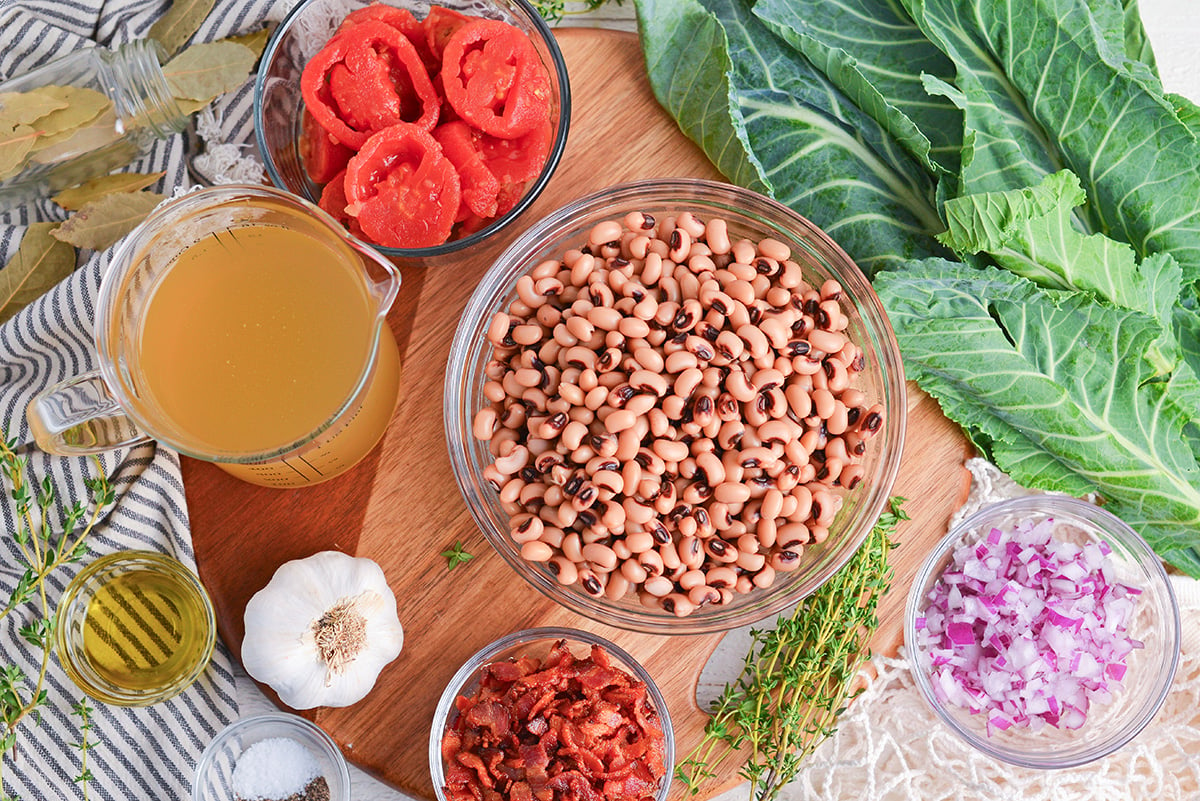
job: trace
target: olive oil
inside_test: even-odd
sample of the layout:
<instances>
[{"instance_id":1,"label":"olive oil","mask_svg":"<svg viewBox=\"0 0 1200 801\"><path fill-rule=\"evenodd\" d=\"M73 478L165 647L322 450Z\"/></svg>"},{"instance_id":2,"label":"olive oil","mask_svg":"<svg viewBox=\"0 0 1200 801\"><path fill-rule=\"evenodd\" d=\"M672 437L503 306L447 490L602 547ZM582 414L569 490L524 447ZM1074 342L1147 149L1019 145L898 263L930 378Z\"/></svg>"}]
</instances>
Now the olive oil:
<instances>
[{"instance_id":1,"label":"olive oil","mask_svg":"<svg viewBox=\"0 0 1200 801\"><path fill-rule=\"evenodd\" d=\"M175 686L194 674L198 662L207 659L211 644L211 623L205 603L195 588L178 575L149 566L112 576L99 586L87 604L82 633L83 658L94 672L106 682L127 691L156 691Z\"/></svg>"}]
</instances>

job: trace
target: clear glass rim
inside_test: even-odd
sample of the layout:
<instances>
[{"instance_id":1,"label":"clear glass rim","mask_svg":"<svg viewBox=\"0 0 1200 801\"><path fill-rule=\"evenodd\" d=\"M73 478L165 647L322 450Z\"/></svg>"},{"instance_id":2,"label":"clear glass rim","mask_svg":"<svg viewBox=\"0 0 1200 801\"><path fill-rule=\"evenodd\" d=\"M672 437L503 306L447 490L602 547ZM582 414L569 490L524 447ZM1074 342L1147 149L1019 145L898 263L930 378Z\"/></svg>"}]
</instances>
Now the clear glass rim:
<instances>
[{"instance_id":1,"label":"clear glass rim","mask_svg":"<svg viewBox=\"0 0 1200 801\"><path fill-rule=\"evenodd\" d=\"M124 362L112 330L121 291L128 276L138 268L138 257L159 230L168 229L180 218L249 199L271 199L308 214L346 240L350 247L388 273L393 299L401 283L398 268L380 255L373 247L356 239L325 211L305 199L275 187L253 184L223 184L199 189L162 203L129 235L118 244L103 276L97 298L94 337L101 375L125 414L145 433L184 455L201 460L237 464L253 464L280 458L296 451L315 441L338 422L366 394L374 373L390 301L381 303L375 314L372 337L360 374L345 400L312 432L284 445L255 452L229 452L200 446L173 435L160 433L141 410L143 406L133 396L124 377ZM373 295L370 282L364 275L364 287L368 295Z\"/></svg>"},{"instance_id":2,"label":"clear glass rim","mask_svg":"<svg viewBox=\"0 0 1200 801\"><path fill-rule=\"evenodd\" d=\"M647 692L661 721L664 737L664 777L653 801L665 801L673 779L676 748L674 732L667 704L657 685L644 666L624 649L602 636L585 630L562 627L538 627L517 631L498 638L478 650L463 663L450 680L439 699L431 724L428 751L429 766L436 799L444 801L444 795L441 788L445 781L440 744L454 706L454 702L462 689L479 670L500 654L517 646L537 642L564 639L588 645L599 645L623 667L628 670L647 687Z\"/></svg>"},{"instance_id":3,"label":"clear glass rim","mask_svg":"<svg viewBox=\"0 0 1200 801\"><path fill-rule=\"evenodd\" d=\"M193 778L192 789L192 801L200 801L203 797L203 782L218 751L229 739L248 730L267 725L275 725L296 729L306 734L319 744L334 766L342 786L348 790L351 786L351 778L347 762L339 747L325 731L314 723L300 716L279 711L264 713L241 718L231 722L218 732L208 744L197 763Z\"/></svg>"},{"instance_id":4,"label":"clear glass rim","mask_svg":"<svg viewBox=\"0 0 1200 801\"><path fill-rule=\"evenodd\" d=\"M923 699L943 723L974 748L998 760L1025 768L1049 770L1076 767L1102 758L1122 748L1142 731L1158 713L1169 694L1180 658L1181 621L1176 596L1163 564L1145 540L1125 522L1098 506L1073 497L1058 495L1030 495L1010 499L986 506L964 520L937 543L920 568L907 595L904 619L904 638L910 670ZM931 681L917 663L915 622L926 590L956 544L986 521L1008 514L1026 516L1039 515L1069 518L1110 535L1148 575L1153 586L1146 588L1162 599L1156 604L1169 612L1164 631L1164 658L1154 684L1154 691L1149 693L1124 727L1093 743L1058 751L1047 745L1031 744L1030 750L1020 752L1000 746L961 724L934 696Z\"/></svg>"},{"instance_id":5,"label":"clear glass rim","mask_svg":"<svg viewBox=\"0 0 1200 801\"><path fill-rule=\"evenodd\" d=\"M553 175L566 147L570 125L572 99L567 68L560 48L549 26L527 0L505 0L525 17L526 21L536 29L550 56L559 88L558 124L546 162L538 176L529 185L521 198L513 208L481 229L467 236L434 246L419 248L394 248L371 244L387 257L417 261L453 254L482 243L520 217L540 196ZM257 146L272 185L283 188L285 182L272 157L263 132L262 114L269 69L285 35L309 5L319 0L303 0L290 11L272 34L260 62L254 85L253 118Z\"/></svg>"},{"instance_id":6,"label":"clear glass rim","mask_svg":"<svg viewBox=\"0 0 1200 801\"><path fill-rule=\"evenodd\" d=\"M817 226L784 205L757 193L729 184L698 179L672 178L632 181L605 188L568 203L526 229L494 262L468 301L451 346L444 388L444 417L451 467L471 514L487 538L509 565L538 591L587 618L627 630L657 634L700 634L724 631L771 616L802 600L837 572L857 551L886 507L898 472L903 448L906 414L906 392L898 345L881 303L863 274L839 246ZM882 388L888 411L884 429L874 440L883 451L877 475L862 483L869 496L858 516L865 522L850 537L824 552L808 588L789 588L786 579L727 608L709 606L683 619L585 597L568 589L532 568L505 541L484 505L471 499L475 470L464 437L470 437L471 403L467 390L472 380L466 370L488 345L482 336L492 301L518 276L532 265L526 255L538 253L540 243L555 240L575 226L577 219L610 206L620 210L625 202L644 201L644 206L711 204L773 220L762 223L774 229L787 225L791 239L809 245L828 268L844 276L843 286L854 300L881 360Z\"/></svg>"}]
</instances>

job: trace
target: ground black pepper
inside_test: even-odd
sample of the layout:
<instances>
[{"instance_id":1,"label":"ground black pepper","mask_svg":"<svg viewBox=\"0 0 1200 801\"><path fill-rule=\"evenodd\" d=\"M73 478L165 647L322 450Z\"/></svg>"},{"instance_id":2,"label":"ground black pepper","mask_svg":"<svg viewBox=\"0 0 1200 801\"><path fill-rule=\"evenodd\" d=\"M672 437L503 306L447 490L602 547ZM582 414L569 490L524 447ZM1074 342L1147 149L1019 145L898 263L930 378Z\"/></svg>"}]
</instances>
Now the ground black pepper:
<instances>
[{"instance_id":1,"label":"ground black pepper","mask_svg":"<svg viewBox=\"0 0 1200 801\"><path fill-rule=\"evenodd\" d=\"M330 801L331 797L328 783L324 776L318 776L310 781L301 792L292 794L283 799L257 799L254 801ZM250 801L237 795L236 801Z\"/></svg>"}]
</instances>

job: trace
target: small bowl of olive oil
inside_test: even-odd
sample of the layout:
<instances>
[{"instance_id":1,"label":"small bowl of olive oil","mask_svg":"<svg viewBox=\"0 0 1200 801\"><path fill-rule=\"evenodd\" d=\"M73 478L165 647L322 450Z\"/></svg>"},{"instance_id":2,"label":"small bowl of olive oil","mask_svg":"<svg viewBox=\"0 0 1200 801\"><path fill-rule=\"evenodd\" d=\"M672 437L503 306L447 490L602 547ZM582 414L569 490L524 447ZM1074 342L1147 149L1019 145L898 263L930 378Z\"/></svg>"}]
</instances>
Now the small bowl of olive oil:
<instances>
[{"instance_id":1,"label":"small bowl of olive oil","mask_svg":"<svg viewBox=\"0 0 1200 801\"><path fill-rule=\"evenodd\" d=\"M190 686L204 671L214 650L216 635L215 617L210 598L194 572L166 554L147 551L125 551L104 556L84 568L67 586L58 609L55 637L62 665L74 683L92 698L115 705L146 706L171 698Z\"/></svg>"}]
</instances>

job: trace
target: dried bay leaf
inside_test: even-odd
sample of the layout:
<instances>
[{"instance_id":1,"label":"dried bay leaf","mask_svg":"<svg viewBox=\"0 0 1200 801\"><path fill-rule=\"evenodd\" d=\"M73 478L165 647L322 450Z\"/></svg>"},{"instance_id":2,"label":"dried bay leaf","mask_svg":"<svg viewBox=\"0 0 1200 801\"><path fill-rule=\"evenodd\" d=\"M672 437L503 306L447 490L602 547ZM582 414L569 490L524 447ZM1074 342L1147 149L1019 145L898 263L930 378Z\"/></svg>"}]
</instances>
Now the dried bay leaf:
<instances>
[{"instance_id":1,"label":"dried bay leaf","mask_svg":"<svg viewBox=\"0 0 1200 801\"><path fill-rule=\"evenodd\" d=\"M67 105L66 101L49 93L35 90L24 92L8 92L0 93L0 137L13 130L18 126L24 124L31 124L42 117Z\"/></svg>"},{"instance_id":2,"label":"dried bay leaf","mask_svg":"<svg viewBox=\"0 0 1200 801\"><path fill-rule=\"evenodd\" d=\"M257 57L250 48L232 41L219 41L190 47L165 65L163 71L173 95L180 100L202 100L206 102L245 83Z\"/></svg>"},{"instance_id":3,"label":"dried bay leaf","mask_svg":"<svg viewBox=\"0 0 1200 801\"><path fill-rule=\"evenodd\" d=\"M167 52L168 56L172 56L179 51L198 29L215 5L215 0L174 0L168 11L153 24L148 35L159 42Z\"/></svg>"},{"instance_id":4,"label":"dried bay leaf","mask_svg":"<svg viewBox=\"0 0 1200 801\"><path fill-rule=\"evenodd\" d=\"M73 271L76 265L76 252L71 245L52 236L52 231L60 225L56 222L32 223L26 230L16 254L0 273L0 324L13 316L22 308L39 297Z\"/></svg>"},{"instance_id":5,"label":"dried bay leaf","mask_svg":"<svg viewBox=\"0 0 1200 801\"><path fill-rule=\"evenodd\" d=\"M40 136L33 146L33 161L44 164L54 164L84 154L94 153L100 149L122 140L125 135L121 128L115 112L112 108L107 108L91 120L79 126L50 137Z\"/></svg>"},{"instance_id":6,"label":"dried bay leaf","mask_svg":"<svg viewBox=\"0 0 1200 801\"><path fill-rule=\"evenodd\" d=\"M78 247L100 251L109 247L131 231L164 199L164 194L141 192L111 194L85 204L69 219L51 233L55 238Z\"/></svg>"},{"instance_id":7,"label":"dried bay leaf","mask_svg":"<svg viewBox=\"0 0 1200 801\"><path fill-rule=\"evenodd\" d=\"M227 41L240 44L248 48L254 53L256 61L262 54L274 28L274 24L271 23L257 31L231 36L221 41Z\"/></svg>"},{"instance_id":8,"label":"dried bay leaf","mask_svg":"<svg viewBox=\"0 0 1200 801\"><path fill-rule=\"evenodd\" d=\"M52 85L41 87L38 91L65 102L64 107L40 117L34 125L40 135L34 149L41 150L71 138L84 128L91 125L107 111L115 127L116 117L111 100L101 92L84 87Z\"/></svg>"},{"instance_id":9,"label":"dried bay leaf","mask_svg":"<svg viewBox=\"0 0 1200 801\"><path fill-rule=\"evenodd\" d=\"M145 188L165 176L165 170L155 173L116 173L95 178L77 186L65 190L53 196L52 200L62 208L72 211L78 210L88 203L110 194L136 192Z\"/></svg>"},{"instance_id":10,"label":"dried bay leaf","mask_svg":"<svg viewBox=\"0 0 1200 801\"><path fill-rule=\"evenodd\" d=\"M35 144L37 139L37 131L27 125L18 125L16 128L0 137L0 180L6 179L20 172Z\"/></svg>"}]
</instances>

